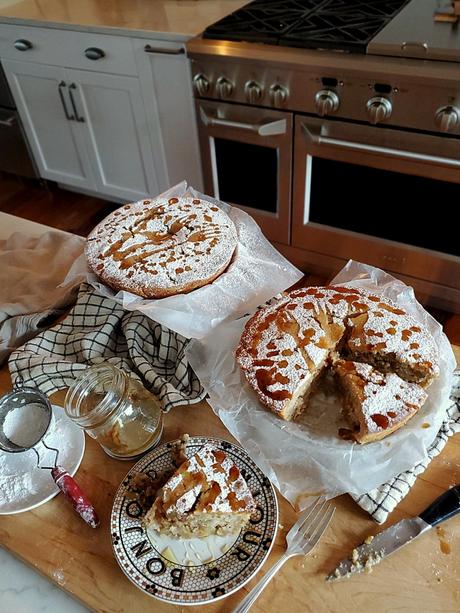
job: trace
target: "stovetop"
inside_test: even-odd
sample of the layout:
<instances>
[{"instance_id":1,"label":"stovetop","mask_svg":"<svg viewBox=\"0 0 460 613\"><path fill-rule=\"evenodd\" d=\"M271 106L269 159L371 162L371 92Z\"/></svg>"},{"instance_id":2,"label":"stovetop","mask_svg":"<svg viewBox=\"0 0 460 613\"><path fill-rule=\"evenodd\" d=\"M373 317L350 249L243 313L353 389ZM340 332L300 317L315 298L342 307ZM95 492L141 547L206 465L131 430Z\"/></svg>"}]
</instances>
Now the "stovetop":
<instances>
[{"instance_id":1,"label":"stovetop","mask_svg":"<svg viewBox=\"0 0 460 613\"><path fill-rule=\"evenodd\" d=\"M368 44L397 14L410 0L255 0L206 29L204 33L204 38L235 41L258 42L277 45L365 53Z\"/></svg>"}]
</instances>

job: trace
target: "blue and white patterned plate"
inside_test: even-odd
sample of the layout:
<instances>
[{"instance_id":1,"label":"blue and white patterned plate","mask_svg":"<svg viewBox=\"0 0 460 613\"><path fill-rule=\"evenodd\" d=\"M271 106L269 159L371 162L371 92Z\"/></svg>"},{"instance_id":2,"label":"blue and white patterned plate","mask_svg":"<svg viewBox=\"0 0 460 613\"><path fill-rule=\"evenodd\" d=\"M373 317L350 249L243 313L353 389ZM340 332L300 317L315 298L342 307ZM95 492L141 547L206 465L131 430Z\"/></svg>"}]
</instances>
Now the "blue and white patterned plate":
<instances>
[{"instance_id":1,"label":"blue and white patterned plate","mask_svg":"<svg viewBox=\"0 0 460 613\"><path fill-rule=\"evenodd\" d=\"M189 458L205 444L211 443L225 451L238 467L245 478L257 504L257 508L246 527L237 536L223 537L214 536L201 539L180 540L161 536L153 530L146 530L142 522L144 510L130 488L130 482L139 473L148 475L153 479L173 467L172 443L165 444L146 455L128 473L116 493L111 516L111 526L112 540L115 556L122 570L135 585L149 595L174 604L187 605L205 604L227 596L242 587L260 568L268 556L274 540L278 524L278 507L274 487L242 448L217 438L201 437L190 437L185 453Z\"/></svg>"}]
</instances>

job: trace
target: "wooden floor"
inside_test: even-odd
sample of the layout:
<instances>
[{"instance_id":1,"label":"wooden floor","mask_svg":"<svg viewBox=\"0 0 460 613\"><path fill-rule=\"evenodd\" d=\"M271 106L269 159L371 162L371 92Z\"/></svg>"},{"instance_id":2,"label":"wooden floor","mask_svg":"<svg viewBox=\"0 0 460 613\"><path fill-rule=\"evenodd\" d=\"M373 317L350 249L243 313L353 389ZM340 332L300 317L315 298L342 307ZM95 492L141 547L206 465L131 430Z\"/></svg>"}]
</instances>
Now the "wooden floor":
<instances>
[{"instance_id":1,"label":"wooden floor","mask_svg":"<svg viewBox=\"0 0 460 613\"><path fill-rule=\"evenodd\" d=\"M41 183L37 180L21 179L14 176L0 173L0 211L83 236L87 235L93 227L119 205L111 202L61 189L54 184L49 182Z\"/></svg>"},{"instance_id":2,"label":"wooden floor","mask_svg":"<svg viewBox=\"0 0 460 613\"><path fill-rule=\"evenodd\" d=\"M83 236L87 235L94 226L119 205L108 201L60 189L54 184L48 182L41 184L37 181L20 179L13 176L0 173L0 211L4 212ZM443 326L450 341L456 345L460 345L460 316L433 309L428 309L432 314ZM328 279L306 274L306 280L310 285L326 283Z\"/></svg>"}]
</instances>

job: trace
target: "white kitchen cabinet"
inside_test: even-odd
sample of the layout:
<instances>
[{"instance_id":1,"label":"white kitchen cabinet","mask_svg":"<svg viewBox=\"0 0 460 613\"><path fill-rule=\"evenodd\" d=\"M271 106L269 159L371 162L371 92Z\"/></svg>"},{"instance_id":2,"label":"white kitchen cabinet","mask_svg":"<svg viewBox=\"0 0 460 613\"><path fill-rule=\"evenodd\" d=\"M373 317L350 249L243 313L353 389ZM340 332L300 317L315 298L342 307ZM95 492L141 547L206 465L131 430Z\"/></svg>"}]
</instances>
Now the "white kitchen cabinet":
<instances>
[{"instance_id":1,"label":"white kitchen cabinet","mask_svg":"<svg viewBox=\"0 0 460 613\"><path fill-rule=\"evenodd\" d=\"M86 137L74 122L67 118L72 116L65 70L59 67L7 60L2 61L3 66L22 120L34 157L42 177L81 188L93 188L94 180L84 141Z\"/></svg>"},{"instance_id":2,"label":"white kitchen cabinet","mask_svg":"<svg viewBox=\"0 0 460 613\"><path fill-rule=\"evenodd\" d=\"M202 174L196 122L193 100L192 81L190 62L186 57L183 44L164 41L141 39L132 39L144 101L152 143L155 150L163 153L158 159L158 173L161 174L162 189L186 179L190 184L200 190L203 189Z\"/></svg>"},{"instance_id":3,"label":"white kitchen cabinet","mask_svg":"<svg viewBox=\"0 0 460 613\"><path fill-rule=\"evenodd\" d=\"M66 70L71 85L80 121L80 128L85 132L88 154L94 173L97 190L105 194L130 200L136 200L158 193L159 189L148 133L147 124L138 78L74 70Z\"/></svg>"},{"instance_id":4,"label":"white kitchen cabinet","mask_svg":"<svg viewBox=\"0 0 460 613\"><path fill-rule=\"evenodd\" d=\"M0 24L0 53L8 80L42 177L56 181L64 186L122 201L132 201L156 195L184 179L199 190L203 188L190 68L183 43L134 38L30 26L26 27Z\"/></svg>"},{"instance_id":5,"label":"white kitchen cabinet","mask_svg":"<svg viewBox=\"0 0 460 613\"><path fill-rule=\"evenodd\" d=\"M125 200L137 200L159 191L138 78L63 68L27 62L5 61L4 67L42 177L67 185Z\"/></svg>"}]
</instances>

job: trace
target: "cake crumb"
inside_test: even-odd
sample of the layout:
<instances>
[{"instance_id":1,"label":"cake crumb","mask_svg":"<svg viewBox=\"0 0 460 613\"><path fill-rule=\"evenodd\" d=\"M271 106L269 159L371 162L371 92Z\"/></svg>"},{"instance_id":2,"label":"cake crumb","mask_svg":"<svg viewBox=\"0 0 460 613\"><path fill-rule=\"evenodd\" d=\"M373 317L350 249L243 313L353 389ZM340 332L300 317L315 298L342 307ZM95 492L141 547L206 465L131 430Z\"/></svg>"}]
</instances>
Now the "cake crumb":
<instances>
[{"instance_id":1,"label":"cake crumb","mask_svg":"<svg viewBox=\"0 0 460 613\"><path fill-rule=\"evenodd\" d=\"M369 545L373 541L374 537L373 535L368 535L364 541L364 544Z\"/></svg>"}]
</instances>

